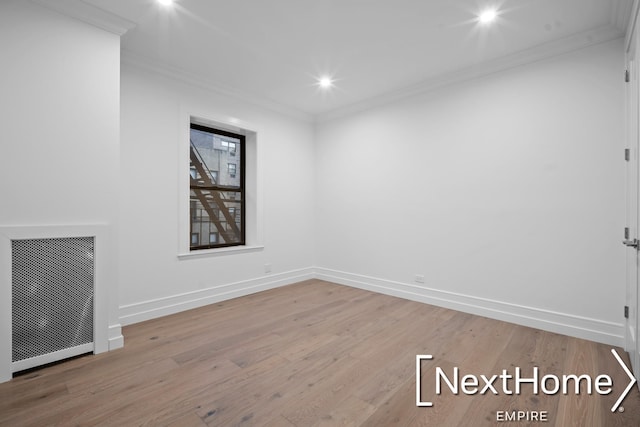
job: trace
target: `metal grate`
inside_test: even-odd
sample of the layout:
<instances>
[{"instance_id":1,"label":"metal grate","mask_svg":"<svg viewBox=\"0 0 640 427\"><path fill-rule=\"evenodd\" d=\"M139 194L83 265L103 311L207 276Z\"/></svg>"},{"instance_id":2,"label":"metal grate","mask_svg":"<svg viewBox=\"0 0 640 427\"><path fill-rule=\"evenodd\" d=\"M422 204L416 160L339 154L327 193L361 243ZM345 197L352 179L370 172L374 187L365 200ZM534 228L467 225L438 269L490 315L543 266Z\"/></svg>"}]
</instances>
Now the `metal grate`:
<instances>
[{"instance_id":1,"label":"metal grate","mask_svg":"<svg viewBox=\"0 0 640 427\"><path fill-rule=\"evenodd\" d=\"M12 358L14 362L93 342L94 242L94 237L34 239L12 241Z\"/></svg>"}]
</instances>

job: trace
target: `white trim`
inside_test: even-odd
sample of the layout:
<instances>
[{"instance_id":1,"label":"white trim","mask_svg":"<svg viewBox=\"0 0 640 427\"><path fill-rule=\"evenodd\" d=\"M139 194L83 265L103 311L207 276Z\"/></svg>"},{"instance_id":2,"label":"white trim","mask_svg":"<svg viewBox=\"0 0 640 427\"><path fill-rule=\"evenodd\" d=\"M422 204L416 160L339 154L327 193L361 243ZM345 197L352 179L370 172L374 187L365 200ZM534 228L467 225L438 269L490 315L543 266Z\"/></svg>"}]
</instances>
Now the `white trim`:
<instances>
[{"instance_id":1,"label":"white trim","mask_svg":"<svg viewBox=\"0 0 640 427\"><path fill-rule=\"evenodd\" d=\"M270 276L242 281L123 306L119 307L121 322L124 326L235 298L311 279L318 279L383 294L411 300L548 331L616 346L624 346L625 325L621 323L611 322L538 308L440 290L417 285L398 282L324 268L310 267Z\"/></svg>"},{"instance_id":2,"label":"white trim","mask_svg":"<svg viewBox=\"0 0 640 427\"><path fill-rule=\"evenodd\" d=\"M321 123L353 114L372 108L392 103L405 98L424 93L446 86L486 76L512 68L546 59L616 39L624 36L623 31L615 26L622 22L618 16L626 10L623 4L614 6L612 13L612 24L546 43L461 70L431 78L414 85L393 91L323 113L314 115L302 112L294 108L230 87L223 87L219 82L215 82L163 62L134 53L125 49L121 49L121 64L134 67L202 88L280 113L303 121ZM637 0L635 0L633 12L637 10Z\"/></svg>"},{"instance_id":3,"label":"white trim","mask_svg":"<svg viewBox=\"0 0 640 427\"><path fill-rule=\"evenodd\" d=\"M123 306L120 307L120 316L121 322L124 326L164 316L234 298L244 296L258 292L283 286L314 278L314 272L312 268L308 268L270 275L266 277L247 280L171 296Z\"/></svg>"},{"instance_id":4,"label":"white trim","mask_svg":"<svg viewBox=\"0 0 640 427\"><path fill-rule=\"evenodd\" d=\"M122 48L121 51L121 64L139 69L185 83L195 87L208 90L222 95L285 115L292 118L310 123L314 121L314 116L299 110L265 98L228 86L224 86L218 81L214 81L168 64L164 62L141 55Z\"/></svg>"},{"instance_id":5,"label":"white trim","mask_svg":"<svg viewBox=\"0 0 640 427\"><path fill-rule=\"evenodd\" d=\"M623 32L609 25L589 31L570 36L559 40L539 45L529 49L525 50L458 71L438 76L415 85L384 94L370 99L324 113L316 116L316 122L321 123L340 118L373 108L383 106L413 96L429 92L443 87L486 76L516 67L550 58L591 46L617 39L623 36Z\"/></svg>"},{"instance_id":6,"label":"white trim","mask_svg":"<svg viewBox=\"0 0 640 427\"><path fill-rule=\"evenodd\" d=\"M640 5L640 0L633 0L633 4L630 11L630 15L627 26L626 30L625 41L625 53L628 53L631 47L632 42L632 38L636 29L637 25L638 14Z\"/></svg>"},{"instance_id":7,"label":"white trim","mask_svg":"<svg viewBox=\"0 0 640 427\"><path fill-rule=\"evenodd\" d=\"M8 381L12 378L12 305L12 292L11 285L12 281L11 272L11 245L3 242L2 230L0 228L0 383Z\"/></svg>"},{"instance_id":8,"label":"white trim","mask_svg":"<svg viewBox=\"0 0 640 427\"><path fill-rule=\"evenodd\" d=\"M264 249L264 246L256 245L258 246L236 246L213 249L200 250L187 253L182 253L178 254L178 259L182 260L187 259L202 258L206 258L215 256L219 256L242 253L247 253L260 251Z\"/></svg>"},{"instance_id":9,"label":"white trim","mask_svg":"<svg viewBox=\"0 0 640 427\"><path fill-rule=\"evenodd\" d=\"M108 351L109 351L121 348L124 346L124 337L122 334L122 326L119 322L118 324L112 325L109 326L108 339Z\"/></svg>"},{"instance_id":10,"label":"white trim","mask_svg":"<svg viewBox=\"0 0 640 427\"><path fill-rule=\"evenodd\" d=\"M414 285L322 268L316 268L316 278L344 285L451 309L548 331L617 346L624 346L624 324L611 322L515 304Z\"/></svg>"},{"instance_id":11,"label":"white trim","mask_svg":"<svg viewBox=\"0 0 640 427\"><path fill-rule=\"evenodd\" d=\"M80 0L30 0L34 3L69 17L74 18L112 33L121 36L136 26L136 24L110 12L104 10Z\"/></svg>"},{"instance_id":12,"label":"white trim","mask_svg":"<svg viewBox=\"0 0 640 427\"><path fill-rule=\"evenodd\" d=\"M12 364L11 345L12 341L11 326L11 240L78 237L94 237L95 251L94 309L94 332L92 350L96 354L110 350L110 337L114 337L117 345L117 337L121 335L120 324L109 325L110 301L117 301L117 289L112 256L113 252L110 237L112 233L111 226L104 224L81 224L77 225L7 226L0 226L0 269L3 273L0 277L0 350L0 382L11 379Z\"/></svg>"},{"instance_id":13,"label":"white trim","mask_svg":"<svg viewBox=\"0 0 640 427\"><path fill-rule=\"evenodd\" d=\"M259 139L260 132L258 127L238 118L223 115L204 107L191 104L181 105L179 140L177 144L178 151L176 155L178 162L177 168L178 176L178 230L177 237L178 259L196 258L252 252L264 249L264 195L263 186L264 150ZM189 168L190 127L191 123L195 123L242 134L245 138L245 207L246 211L245 228L245 246L240 246L190 252L190 216L189 195L190 191Z\"/></svg>"},{"instance_id":14,"label":"white trim","mask_svg":"<svg viewBox=\"0 0 640 427\"><path fill-rule=\"evenodd\" d=\"M94 348L93 343L87 343L75 347L67 348L61 350L35 357L18 361L12 363L12 371L17 372L39 366L69 358L83 354L93 352Z\"/></svg>"},{"instance_id":15,"label":"white trim","mask_svg":"<svg viewBox=\"0 0 640 427\"><path fill-rule=\"evenodd\" d=\"M625 33L629 25L631 13L633 6L634 0L613 0L612 3L611 25L615 26L619 30Z\"/></svg>"}]
</instances>

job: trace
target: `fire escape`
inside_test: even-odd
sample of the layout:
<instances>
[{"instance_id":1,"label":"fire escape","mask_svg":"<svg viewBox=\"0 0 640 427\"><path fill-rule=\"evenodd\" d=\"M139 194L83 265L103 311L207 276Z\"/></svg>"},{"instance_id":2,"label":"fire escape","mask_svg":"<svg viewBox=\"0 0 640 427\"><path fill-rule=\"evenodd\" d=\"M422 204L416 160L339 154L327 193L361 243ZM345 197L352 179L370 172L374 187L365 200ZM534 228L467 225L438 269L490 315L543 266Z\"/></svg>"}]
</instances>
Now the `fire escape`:
<instances>
[{"instance_id":1,"label":"fire escape","mask_svg":"<svg viewBox=\"0 0 640 427\"><path fill-rule=\"evenodd\" d=\"M228 193L237 191L236 190L219 186L215 177L196 148L191 143L190 154L190 160L191 170L196 172L190 174L191 196L191 201L198 200L207 214L197 216L201 222L208 222L213 223L223 243L232 243L241 241L241 231L236 222L235 215L230 212L230 207L226 203L236 203L240 200L228 198ZM192 213L192 221L194 220L193 211ZM223 198L226 193L227 197Z\"/></svg>"}]
</instances>

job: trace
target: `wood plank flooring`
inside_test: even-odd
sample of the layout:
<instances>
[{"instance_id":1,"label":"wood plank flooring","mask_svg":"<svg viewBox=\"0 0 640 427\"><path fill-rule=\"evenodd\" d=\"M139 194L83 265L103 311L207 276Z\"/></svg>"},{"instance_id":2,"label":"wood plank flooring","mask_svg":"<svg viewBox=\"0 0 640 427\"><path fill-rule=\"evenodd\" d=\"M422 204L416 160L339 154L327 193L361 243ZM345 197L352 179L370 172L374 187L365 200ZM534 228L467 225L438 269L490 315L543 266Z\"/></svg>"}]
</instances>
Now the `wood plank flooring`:
<instances>
[{"instance_id":1,"label":"wood plank flooring","mask_svg":"<svg viewBox=\"0 0 640 427\"><path fill-rule=\"evenodd\" d=\"M497 411L548 411L548 422L506 422L510 425L585 426L640 426L640 394L636 386L622 404L624 412L609 411L628 382L608 346L316 280L312 280L125 327L125 348L100 355L88 355L28 372L0 386L0 426L136 426L140 425L159 426L485 426L504 424L496 421ZM454 395L444 383L441 395L435 393L436 367L452 379L455 366L464 374L492 376L506 369L512 374L517 366L530 378L534 365L540 368L540 376L569 374L606 375L613 377L613 390L609 395L533 394L532 385L524 385L521 395L502 393L500 379L494 383L500 394ZM416 407L416 354L432 354L434 359L421 362L421 400L433 402L433 407ZM618 347L619 353L628 364L627 355Z\"/></svg>"}]
</instances>

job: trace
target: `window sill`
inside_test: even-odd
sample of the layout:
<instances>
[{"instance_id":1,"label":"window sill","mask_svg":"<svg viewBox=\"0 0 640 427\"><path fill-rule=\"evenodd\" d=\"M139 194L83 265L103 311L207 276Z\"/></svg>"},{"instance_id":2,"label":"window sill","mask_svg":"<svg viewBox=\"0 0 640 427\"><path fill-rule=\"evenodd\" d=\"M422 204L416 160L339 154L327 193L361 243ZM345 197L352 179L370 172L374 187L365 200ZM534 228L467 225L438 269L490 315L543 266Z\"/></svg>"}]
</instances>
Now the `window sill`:
<instances>
[{"instance_id":1,"label":"window sill","mask_svg":"<svg viewBox=\"0 0 640 427\"><path fill-rule=\"evenodd\" d=\"M216 256L233 255L231 254L247 253L260 251L264 249L264 246L260 245L255 245L251 246L237 246L214 249L207 249L201 250L185 253L178 254L178 260L200 258L204 258Z\"/></svg>"}]
</instances>

